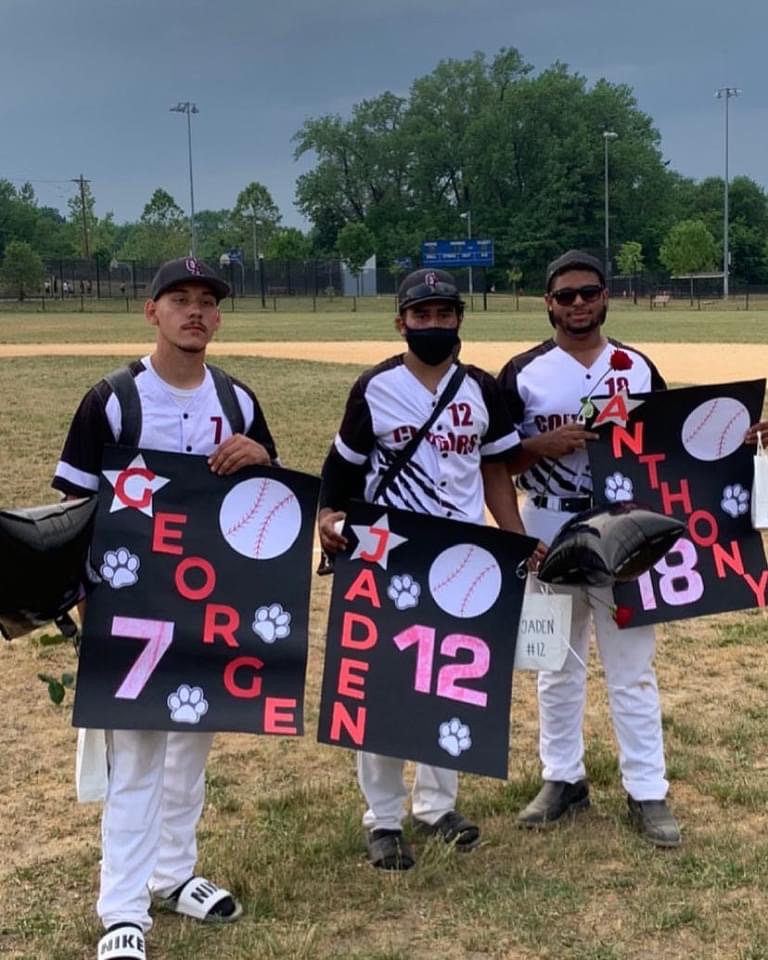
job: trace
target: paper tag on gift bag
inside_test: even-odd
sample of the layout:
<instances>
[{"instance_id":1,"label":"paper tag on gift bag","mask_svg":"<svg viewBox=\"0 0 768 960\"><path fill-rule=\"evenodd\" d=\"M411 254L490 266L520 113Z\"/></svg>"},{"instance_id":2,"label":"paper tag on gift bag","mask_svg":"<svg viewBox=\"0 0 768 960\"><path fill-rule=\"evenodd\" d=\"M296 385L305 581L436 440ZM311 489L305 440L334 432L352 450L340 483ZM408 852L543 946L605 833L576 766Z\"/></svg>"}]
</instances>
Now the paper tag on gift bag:
<instances>
[{"instance_id":1,"label":"paper tag on gift bag","mask_svg":"<svg viewBox=\"0 0 768 960\"><path fill-rule=\"evenodd\" d=\"M753 529L768 529L768 453L763 445L761 433L757 432L757 450L754 458L754 475L751 496L751 517Z\"/></svg>"},{"instance_id":2,"label":"paper tag on gift bag","mask_svg":"<svg viewBox=\"0 0 768 960\"><path fill-rule=\"evenodd\" d=\"M569 650L572 608L572 597L566 594L525 592L518 630L514 670L537 670L558 671L562 669Z\"/></svg>"}]
</instances>

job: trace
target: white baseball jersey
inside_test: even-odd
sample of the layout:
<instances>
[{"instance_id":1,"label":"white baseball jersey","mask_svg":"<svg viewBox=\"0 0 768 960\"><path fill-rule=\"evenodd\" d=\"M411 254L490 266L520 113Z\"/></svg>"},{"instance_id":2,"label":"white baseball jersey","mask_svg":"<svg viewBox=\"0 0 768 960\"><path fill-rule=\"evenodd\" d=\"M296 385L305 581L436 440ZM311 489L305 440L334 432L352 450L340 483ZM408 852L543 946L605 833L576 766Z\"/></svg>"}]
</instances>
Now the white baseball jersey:
<instances>
[{"instance_id":1,"label":"white baseball jersey","mask_svg":"<svg viewBox=\"0 0 768 960\"><path fill-rule=\"evenodd\" d=\"M623 390L631 394L665 389L665 382L652 362L640 352L615 340L609 339L603 351L589 369L558 346L552 338L511 359L500 372L498 380L514 420L522 436L532 437L577 420L585 398L610 396ZM558 497L589 496L593 493L587 450L578 450L559 459L542 458L518 478L519 487L533 494ZM624 351L632 361L631 369L614 371L611 367L610 357L617 348Z\"/></svg>"},{"instance_id":2,"label":"white baseball jersey","mask_svg":"<svg viewBox=\"0 0 768 960\"><path fill-rule=\"evenodd\" d=\"M142 415L142 427L138 444L141 448L209 456L220 443L232 434L231 427L219 400L211 374L206 368L203 384L191 390L176 389L158 377L148 356L129 365L138 392ZM57 489L68 495L89 496L98 490L103 446L119 442L122 420L120 404L108 383L102 380L85 395L73 419L52 484ZM256 397L248 387L233 379L234 392L244 417L244 434L263 445L273 460L277 458L274 442Z\"/></svg>"},{"instance_id":3,"label":"white baseball jersey","mask_svg":"<svg viewBox=\"0 0 768 960\"><path fill-rule=\"evenodd\" d=\"M484 492L480 466L482 461L505 461L521 442L494 378L477 367L467 365L467 372L455 396L447 405L397 476L377 501L394 507L482 524L484 520ZM334 441L335 451L348 463L359 467L366 466L365 499L371 502L378 483L397 453L429 418L437 401L457 367L451 364L434 394L406 367L402 353L385 361L363 374L352 387L340 429Z\"/></svg>"}]
</instances>

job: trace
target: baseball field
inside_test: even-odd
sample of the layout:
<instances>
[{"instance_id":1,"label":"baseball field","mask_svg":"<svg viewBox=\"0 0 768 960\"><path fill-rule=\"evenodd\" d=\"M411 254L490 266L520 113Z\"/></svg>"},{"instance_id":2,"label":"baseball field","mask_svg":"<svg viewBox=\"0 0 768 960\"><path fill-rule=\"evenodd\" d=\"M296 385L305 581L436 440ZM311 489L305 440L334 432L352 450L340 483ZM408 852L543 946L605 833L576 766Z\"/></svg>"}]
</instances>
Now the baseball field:
<instances>
[{"instance_id":1,"label":"baseball field","mask_svg":"<svg viewBox=\"0 0 768 960\"><path fill-rule=\"evenodd\" d=\"M594 806L574 824L534 835L514 829L514 815L536 792L538 781L535 676L526 672L514 676L509 778L506 782L463 776L461 809L483 825L483 845L464 857L439 845L417 841L418 866L406 875L383 875L365 865L353 755L314 743L328 578L314 582L306 712L308 734L299 741L220 734L208 767L208 803L201 826L201 869L244 899L245 917L230 928L212 929L160 914L147 942L152 960L299 958L353 958L357 960L548 958L563 960L647 960L705 958L768 960L768 626L761 611L679 622L660 628L657 655L672 806L683 828L684 845L673 851L656 851L629 829L600 668L593 656L585 736ZM98 872L100 808L75 804L71 694L57 707L37 675L72 672L76 661L69 645L48 643L49 630L0 646L0 790L5 805L0 822L0 956L22 960L91 960L100 931L94 911ZM363 367L397 351L389 301L320 311L227 309L212 356L257 392L286 465L316 474L337 425L351 381ZM150 351L152 336L136 307L126 312L0 311L2 507L51 503L50 479L69 420L85 389L126 359ZM607 332L646 351L672 385L759 378L768 372L768 313L717 309L650 311L621 304L609 316ZM521 308L469 313L464 328L463 358L496 371L510 355L548 335L548 323L538 304L523 300Z\"/></svg>"}]
</instances>

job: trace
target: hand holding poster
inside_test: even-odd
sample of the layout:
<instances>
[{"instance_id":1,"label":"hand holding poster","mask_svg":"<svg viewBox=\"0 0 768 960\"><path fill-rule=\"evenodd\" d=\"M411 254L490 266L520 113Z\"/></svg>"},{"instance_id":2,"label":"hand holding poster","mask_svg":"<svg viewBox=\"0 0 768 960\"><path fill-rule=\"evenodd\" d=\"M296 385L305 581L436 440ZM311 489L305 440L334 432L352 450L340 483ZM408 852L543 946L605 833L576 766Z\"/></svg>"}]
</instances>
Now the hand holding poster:
<instances>
[{"instance_id":1,"label":"hand holding poster","mask_svg":"<svg viewBox=\"0 0 768 960\"><path fill-rule=\"evenodd\" d=\"M687 535L680 538L667 555L633 583L618 584L613 591L617 602L633 610L630 627L765 605L768 574L760 535L753 530L750 520L750 496L753 470L752 451L743 444L747 427L760 418L766 381L758 381L685 388L628 397L625 392L591 401L597 411L591 426L601 437L588 445L596 502L615 503L632 500L687 523Z\"/></svg>"},{"instance_id":2,"label":"hand holding poster","mask_svg":"<svg viewBox=\"0 0 768 960\"><path fill-rule=\"evenodd\" d=\"M302 734L311 560L318 480L283 468L250 467L225 478L212 474L205 457L110 447L105 450L91 558L97 581L88 597L73 719L76 726L127 729L231 731L293 735Z\"/></svg>"},{"instance_id":3,"label":"hand holding poster","mask_svg":"<svg viewBox=\"0 0 768 960\"><path fill-rule=\"evenodd\" d=\"M505 778L507 771L510 699L516 635L525 584L525 570L518 570L537 545L532 539L494 529L354 501L348 513L345 534L350 540L350 550L337 555L329 620L318 737L320 742Z\"/></svg>"}]
</instances>

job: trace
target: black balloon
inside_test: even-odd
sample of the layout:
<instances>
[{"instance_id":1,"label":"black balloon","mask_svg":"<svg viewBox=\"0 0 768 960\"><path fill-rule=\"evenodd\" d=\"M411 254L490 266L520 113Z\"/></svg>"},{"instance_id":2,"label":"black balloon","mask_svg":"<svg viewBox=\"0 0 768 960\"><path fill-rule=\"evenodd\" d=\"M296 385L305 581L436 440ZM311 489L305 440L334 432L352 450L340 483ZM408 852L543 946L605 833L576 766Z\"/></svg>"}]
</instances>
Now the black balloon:
<instances>
[{"instance_id":1,"label":"black balloon","mask_svg":"<svg viewBox=\"0 0 768 960\"><path fill-rule=\"evenodd\" d=\"M97 500L93 497L63 502L48 506L11 510L0 510L0 554L3 558L3 575L0 579L0 632L7 639L20 636L65 614L81 597Z\"/></svg>"},{"instance_id":2,"label":"black balloon","mask_svg":"<svg viewBox=\"0 0 768 960\"><path fill-rule=\"evenodd\" d=\"M663 515L632 502L622 502L592 509L574 517L561 528L551 545L538 571L539 579L548 583L569 585L610 586L614 583L634 580L658 562L687 531L686 525L677 519Z\"/></svg>"}]
</instances>

